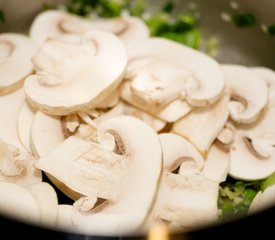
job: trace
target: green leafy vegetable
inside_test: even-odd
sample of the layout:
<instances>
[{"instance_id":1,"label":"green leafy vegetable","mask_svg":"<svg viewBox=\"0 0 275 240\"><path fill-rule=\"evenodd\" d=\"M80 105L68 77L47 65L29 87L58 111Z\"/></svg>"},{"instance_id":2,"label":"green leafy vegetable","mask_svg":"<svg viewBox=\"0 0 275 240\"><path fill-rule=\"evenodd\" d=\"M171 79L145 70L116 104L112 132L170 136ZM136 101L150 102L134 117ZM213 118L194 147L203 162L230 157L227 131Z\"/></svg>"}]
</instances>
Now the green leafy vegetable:
<instances>
[{"instance_id":1,"label":"green leafy vegetable","mask_svg":"<svg viewBox=\"0 0 275 240\"><path fill-rule=\"evenodd\" d=\"M266 188L275 184L275 173L274 173L266 179L261 183L261 189L263 192Z\"/></svg>"},{"instance_id":2,"label":"green leafy vegetable","mask_svg":"<svg viewBox=\"0 0 275 240\"><path fill-rule=\"evenodd\" d=\"M237 14L232 17L232 21L234 22L236 26L243 28L244 27L250 27L256 25L257 21L255 16L253 14L249 13L244 13L240 14Z\"/></svg>"},{"instance_id":3,"label":"green leafy vegetable","mask_svg":"<svg viewBox=\"0 0 275 240\"><path fill-rule=\"evenodd\" d=\"M129 11L130 15L135 16L141 17L144 12L145 12L146 8L146 2L143 0L135 0L133 1L129 1L128 6L127 4Z\"/></svg>"},{"instance_id":4,"label":"green leafy vegetable","mask_svg":"<svg viewBox=\"0 0 275 240\"><path fill-rule=\"evenodd\" d=\"M161 9L165 12L170 13L174 10L174 3L172 2L167 2L163 7L163 9Z\"/></svg>"},{"instance_id":5,"label":"green leafy vegetable","mask_svg":"<svg viewBox=\"0 0 275 240\"><path fill-rule=\"evenodd\" d=\"M5 21L5 15L3 11L1 9L0 12L0 23L4 23Z\"/></svg>"},{"instance_id":6,"label":"green leafy vegetable","mask_svg":"<svg viewBox=\"0 0 275 240\"><path fill-rule=\"evenodd\" d=\"M275 36L275 24L273 24L269 26L267 30L268 32L271 36Z\"/></svg>"},{"instance_id":7,"label":"green leafy vegetable","mask_svg":"<svg viewBox=\"0 0 275 240\"><path fill-rule=\"evenodd\" d=\"M222 214L221 216L222 218L226 217L239 216L244 216L246 215L250 205L257 193L260 189L261 182L259 181L251 182L235 181L231 179L230 179L221 185L220 189L218 203Z\"/></svg>"}]
</instances>

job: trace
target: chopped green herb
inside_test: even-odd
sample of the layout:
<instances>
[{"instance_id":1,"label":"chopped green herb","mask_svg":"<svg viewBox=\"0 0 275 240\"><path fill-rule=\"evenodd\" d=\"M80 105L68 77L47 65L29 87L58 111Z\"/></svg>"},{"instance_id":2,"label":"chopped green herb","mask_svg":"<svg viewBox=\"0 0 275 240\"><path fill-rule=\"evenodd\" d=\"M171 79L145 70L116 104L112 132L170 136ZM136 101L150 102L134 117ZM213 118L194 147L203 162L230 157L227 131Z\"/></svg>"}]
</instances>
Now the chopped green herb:
<instances>
[{"instance_id":1,"label":"chopped green herb","mask_svg":"<svg viewBox=\"0 0 275 240\"><path fill-rule=\"evenodd\" d=\"M227 183L223 183L221 187L220 186L219 198L218 200L219 208L222 212L222 218L230 216L242 216L246 215L250 205L257 193L260 189L261 183L260 181L251 182L235 181L231 179L225 182Z\"/></svg>"},{"instance_id":2,"label":"chopped green herb","mask_svg":"<svg viewBox=\"0 0 275 240\"><path fill-rule=\"evenodd\" d=\"M273 24L269 26L267 32L268 30L268 32L271 36L275 36L275 24Z\"/></svg>"},{"instance_id":3,"label":"chopped green herb","mask_svg":"<svg viewBox=\"0 0 275 240\"><path fill-rule=\"evenodd\" d=\"M4 23L5 21L5 15L3 11L1 9L0 12L0 23Z\"/></svg>"},{"instance_id":4,"label":"chopped green herb","mask_svg":"<svg viewBox=\"0 0 275 240\"><path fill-rule=\"evenodd\" d=\"M274 185L275 185L275 173L274 173L266 179L261 183L261 190L263 191L268 187Z\"/></svg>"},{"instance_id":5,"label":"chopped green herb","mask_svg":"<svg viewBox=\"0 0 275 240\"><path fill-rule=\"evenodd\" d=\"M143 13L144 13L146 8L146 4L145 0L136 0L134 1L128 1L130 2L129 7L129 11L130 15L137 16L141 17Z\"/></svg>"},{"instance_id":6,"label":"chopped green herb","mask_svg":"<svg viewBox=\"0 0 275 240\"><path fill-rule=\"evenodd\" d=\"M172 2L167 2L163 7L163 11L169 13L171 13L174 9L174 3Z\"/></svg>"},{"instance_id":7,"label":"chopped green herb","mask_svg":"<svg viewBox=\"0 0 275 240\"><path fill-rule=\"evenodd\" d=\"M250 13L244 13L240 14L237 14L232 17L232 21L234 22L236 26L241 27L250 27L256 25L257 21L254 15Z\"/></svg>"}]
</instances>

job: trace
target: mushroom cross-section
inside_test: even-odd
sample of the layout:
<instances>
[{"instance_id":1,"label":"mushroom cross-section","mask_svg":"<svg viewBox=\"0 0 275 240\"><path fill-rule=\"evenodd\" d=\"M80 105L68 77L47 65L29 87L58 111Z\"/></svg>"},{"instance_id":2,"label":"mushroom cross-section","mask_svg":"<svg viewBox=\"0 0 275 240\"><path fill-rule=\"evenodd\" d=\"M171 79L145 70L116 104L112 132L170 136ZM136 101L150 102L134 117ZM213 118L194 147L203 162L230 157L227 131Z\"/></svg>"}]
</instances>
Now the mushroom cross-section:
<instances>
[{"instance_id":1,"label":"mushroom cross-section","mask_svg":"<svg viewBox=\"0 0 275 240\"><path fill-rule=\"evenodd\" d=\"M275 116L275 107L271 103L265 110L260 117L256 122L245 127L240 126L235 135L234 141L230 148L230 165L229 174L235 178L240 179L249 180L247 181L259 180L267 177L272 174L275 170L275 132L274 128Z\"/></svg>"},{"instance_id":2,"label":"mushroom cross-section","mask_svg":"<svg viewBox=\"0 0 275 240\"><path fill-rule=\"evenodd\" d=\"M136 47L129 52L129 62L128 69L137 74L132 74L131 90L137 95L153 106L167 104L175 99L181 98L185 99L188 103L194 106L205 106L214 102L220 97L224 88L224 77L221 68L217 62L205 54L172 41L160 38L152 38L142 42ZM137 67L139 71L136 71L132 64Z\"/></svg>"},{"instance_id":3,"label":"mushroom cross-section","mask_svg":"<svg viewBox=\"0 0 275 240\"><path fill-rule=\"evenodd\" d=\"M174 134L169 133L159 135L163 151L163 169L159 189L153 209L148 220L150 225L150 221L155 221L162 220L174 223L182 227L197 227L201 225L206 224L217 219L218 215L218 208L217 204L219 184L204 177L201 173L204 161L201 155L192 144L183 138ZM180 167L178 174L171 172Z\"/></svg>"},{"instance_id":4,"label":"mushroom cross-section","mask_svg":"<svg viewBox=\"0 0 275 240\"><path fill-rule=\"evenodd\" d=\"M256 120L266 105L268 101L268 89L266 81L262 78L256 74L250 69L244 66L236 65L223 65L222 68L225 74L226 84L231 91L231 100L228 106L230 111L230 115L232 119L238 123L250 123Z\"/></svg>"},{"instance_id":5,"label":"mushroom cross-section","mask_svg":"<svg viewBox=\"0 0 275 240\"><path fill-rule=\"evenodd\" d=\"M73 223L80 231L88 233L110 235L128 232L132 232L140 227L144 221L154 199L162 164L162 156L161 147L158 136L154 130L142 121L130 116L119 116L106 121L98 128L98 139L99 143L96 143L71 136L45 156L36 161L36 167L45 171L53 176L75 191L93 200L97 198L106 199L103 206L83 212L83 208L78 205L74 209L72 217ZM135 208L131 208L134 204Z\"/></svg>"},{"instance_id":6,"label":"mushroom cross-section","mask_svg":"<svg viewBox=\"0 0 275 240\"><path fill-rule=\"evenodd\" d=\"M24 79L33 72L33 66L31 62L31 58L37 49L36 45L31 39L26 36L22 34L14 33L2 33L0 36L0 76L1 74L0 83L0 95L4 95L20 88L23 84Z\"/></svg>"},{"instance_id":7,"label":"mushroom cross-section","mask_svg":"<svg viewBox=\"0 0 275 240\"><path fill-rule=\"evenodd\" d=\"M65 115L90 108L100 102L112 92L118 85L122 79L127 62L127 58L126 51L121 41L114 35L110 33L102 31L91 31L79 36L77 35L65 35L58 39L50 39L46 40L38 52L33 57L33 63L37 72L26 79L24 87L28 101L42 111L55 115Z\"/></svg>"}]
</instances>

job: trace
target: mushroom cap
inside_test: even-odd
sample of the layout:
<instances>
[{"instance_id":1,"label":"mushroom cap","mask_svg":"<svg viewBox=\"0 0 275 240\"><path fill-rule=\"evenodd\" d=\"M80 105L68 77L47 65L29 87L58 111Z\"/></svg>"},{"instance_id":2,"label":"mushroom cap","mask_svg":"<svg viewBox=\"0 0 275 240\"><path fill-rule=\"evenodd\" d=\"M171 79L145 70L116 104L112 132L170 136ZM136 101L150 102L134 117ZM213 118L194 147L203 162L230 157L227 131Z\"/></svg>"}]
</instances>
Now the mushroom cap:
<instances>
[{"instance_id":1,"label":"mushroom cap","mask_svg":"<svg viewBox=\"0 0 275 240\"><path fill-rule=\"evenodd\" d=\"M110 33L101 31L91 31L80 36L74 35L67 35L58 40L56 39L47 39L33 58L33 62L38 73L27 78L24 85L25 92L29 102L40 110L55 115L67 115L81 110L85 110L90 108L101 101L113 91L118 85L122 79L127 62L127 57L125 49L120 40L114 35Z\"/></svg>"},{"instance_id":2,"label":"mushroom cap","mask_svg":"<svg viewBox=\"0 0 275 240\"><path fill-rule=\"evenodd\" d=\"M1 54L0 59L0 76L1 74L0 83L0 95L4 95L20 88L23 84L24 79L33 72L33 66L31 62L31 58L37 50L36 44L28 37L22 34L16 33L2 33L0 36L0 50ZM16 71L13 70L16 69Z\"/></svg>"},{"instance_id":3,"label":"mushroom cap","mask_svg":"<svg viewBox=\"0 0 275 240\"><path fill-rule=\"evenodd\" d=\"M116 200L98 212L90 212L82 213L79 211L74 211L72 216L73 222L80 230L88 233L110 235L132 233L138 229L145 220L153 202L158 183L162 162L161 146L157 135L154 130L142 121L136 118L128 116L120 116L111 119L103 123L98 130L100 142L106 147L110 146L108 139L111 134L118 135L121 140L120 145L124 161L127 165L121 179L119 189Z\"/></svg>"},{"instance_id":4,"label":"mushroom cap","mask_svg":"<svg viewBox=\"0 0 275 240\"><path fill-rule=\"evenodd\" d=\"M224 88L224 78L223 73L218 63L213 59L201 52L166 39L154 37L142 42L136 47L129 52L129 67L131 67L131 60L136 59L152 59L157 62L170 65L182 70L176 74L175 69L168 69L164 71L169 77L169 73L173 73L174 76L178 76L182 75L182 80L185 84L185 86L182 90L182 94L188 103L195 106L205 106L216 101L221 95ZM157 75L160 69L153 73L154 77L162 80L163 74ZM185 73L179 73L184 69ZM169 88L174 87L170 85ZM162 89L165 91L168 89Z\"/></svg>"},{"instance_id":5,"label":"mushroom cap","mask_svg":"<svg viewBox=\"0 0 275 240\"><path fill-rule=\"evenodd\" d=\"M25 188L21 186L14 183L4 182L0 182L0 190L1 194L0 203L0 210L1 214L14 219L22 221L26 223L38 224L40 221L40 212L38 204L36 200L32 194Z\"/></svg>"},{"instance_id":6,"label":"mushroom cap","mask_svg":"<svg viewBox=\"0 0 275 240\"><path fill-rule=\"evenodd\" d=\"M18 135L17 127L17 123L18 115L20 111L20 109L25 100L25 97L24 90L21 88L16 91L10 93L6 95L0 96L0 110L1 114L0 121L0 139L1 139L10 144L15 146L21 150L25 150L24 146L22 144ZM12 103L12 108L11 106Z\"/></svg>"},{"instance_id":7,"label":"mushroom cap","mask_svg":"<svg viewBox=\"0 0 275 240\"><path fill-rule=\"evenodd\" d=\"M65 34L79 34L87 31L91 29L90 22L82 18L75 15L58 10L48 10L42 12L36 16L31 25L29 35L37 44L42 45L45 40L49 38L55 37L59 37Z\"/></svg>"},{"instance_id":8,"label":"mushroom cap","mask_svg":"<svg viewBox=\"0 0 275 240\"><path fill-rule=\"evenodd\" d=\"M268 102L268 89L266 81L262 78L255 74L254 74L252 70L246 67L238 65L221 65L225 75L226 84L231 91L231 101L228 106L230 111L230 115L233 120L239 123L250 123L256 120L259 116L261 112Z\"/></svg>"}]
</instances>

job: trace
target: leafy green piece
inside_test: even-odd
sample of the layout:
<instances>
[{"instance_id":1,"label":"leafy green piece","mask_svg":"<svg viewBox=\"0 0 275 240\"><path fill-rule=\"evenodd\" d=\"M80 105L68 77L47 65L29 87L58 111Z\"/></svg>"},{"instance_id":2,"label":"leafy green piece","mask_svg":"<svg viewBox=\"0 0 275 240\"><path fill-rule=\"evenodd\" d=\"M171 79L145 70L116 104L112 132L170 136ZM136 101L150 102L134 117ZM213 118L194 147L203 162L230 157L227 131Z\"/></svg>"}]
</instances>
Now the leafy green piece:
<instances>
[{"instance_id":1,"label":"leafy green piece","mask_svg":"<svg viewBox=\"0 0 275 240\"><path fill-rule=\"evenodd\" d=\"M133 0L135 1L131 0L133 1L129 1L130 3L128 8L129 10L130 15L135 16L141 17L144 12L145 12L146 8L146 4L145 0Z\"/></svg>"},{"instance_id":2,"label":"leafy green piece","mask_svg":"<svg viewBox=\"0 0 275 240\"><path fill-rule=\"evenodd\" d=\"M102 17L110 18L113 17L120 16L123 9L123 3L122 1L108 0L101 0L100 2L101 4L99 6L99 15Z\"/></svg>"},{"instance_id":3,"label":"leafy green piece","mask_svg":"<svg viewBox=\"0 0 275 240\"><path fill-rule=\"evenodd\" d=\"M218 202L219 208L222 212L221 218L236 216L242 216L246 215L250 205L257 193L260 189L261 183L260 181L250 182L237 181L230 179L229 180L222 184L221 188L220 186L219 197Z\"/></svg>"},{"instance_id":4,"label":"leafy green piece","mask_svg":"<svg viewBox=\"0 0 275 240\"><path fill-rule=\"evenodd\" d=\"M268 32L271 36L275 36L275 24L273 24L269 26L267 30Z\"/></svg>"},{"instance_id":5,"label":"leafy green piece","mask_svg":"<svg viewBox=\"0 0 275 240\"><path fill-rule=\"evenodd\" d=\"M168 26L170 26L169 19L169 15L165 13L159 13L154 15L146 21L147 24L150 29L151 35L154 36L158 36L161 31Z\"/></svg>"},{"instance_id":6,"label":"leafy green piece","mask_svg":"<svg viewBox=\"0 0 275 240\"><path fill-rule=\"evenodd\" d=\"M240 14L237 14L232 17L232 21L236 24L235 25L242 28L243 27L250 27L256 25L257 22L256 18L253 14L249 13L244 13Z\"/></svg>"},{"instance_id":7,"label":"leafy green piece","mask_svg":"<svg viewBox=\"0 0 275 240\"><path fill-rule=\"evenodd\" d=\"M5 15L3 11L1 9L0 11L0 23L4 23L6 19L5 20Z\"/></svg>"},{"instance_id":8,"label":"leafy green piece","mask_svg":"<svg viewBox=\"0 0 275 240\"><path fill-rule=\"evenodd\" d=\"M188 14L182 14L178 16L177 21L175 25L175 30L178 32L182 32L190 30L196 27L197 25L197 20L194 15Z\"/></svg>"},{"instance_id":9,"label":"leafy green piece","mask_svg":"<svg viewBox=\"0 0 275 240\"><path fill-rule=\"evenodd\" d=\"M174 9L174 3L172 2L168 2L163 6L162 11L169 13L171 13Z\"/></svg>"},{"instance_id":10,"label":"leafy green piece","mask_svg":"<svg viewBox=\"0 0 275 240\"><path fill-rule=\"evenodd\" d=\"M275 171L273 174L263 181L262 181L261 185L261 189L263 192L266 188L275 184Z\"/></svg>"}]
</instances>

